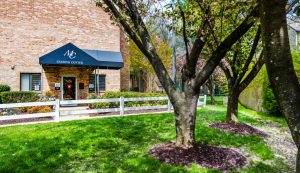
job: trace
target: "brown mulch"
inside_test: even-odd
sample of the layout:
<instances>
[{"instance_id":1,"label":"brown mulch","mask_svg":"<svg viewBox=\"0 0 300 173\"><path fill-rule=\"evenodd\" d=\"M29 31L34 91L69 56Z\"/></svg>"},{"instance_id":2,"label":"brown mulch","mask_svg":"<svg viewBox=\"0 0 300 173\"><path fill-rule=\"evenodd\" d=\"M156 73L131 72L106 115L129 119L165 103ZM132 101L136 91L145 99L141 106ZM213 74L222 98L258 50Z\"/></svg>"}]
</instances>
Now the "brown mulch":
<instances>
[{"instance_id":1,"label":"brown mulch","mask_svg":"<svg viewBox=\"0 0 300 173\"><path fill-rule=\"evenodd\" d=\"M220 129L231 132L244 135L256 135L264 137L268 137L269 135L266 133L249 125L242 123L235 123L237 124L231 123L220 122L218 123L214 123L209 125L209 127Z\"/></svg>"},{"instance_id":2,"label":"brown mulch","mask_svg":"<svg viewBox=\"0 0 300 173\"><path fill-rule=\"evenodd\" d=\"M203 144L200 143L194 144L194 146L190 148L186 148L176 147L175 143L171 142L165 143L153 146L154 147L149 150L149 154L157 158L160 162L167 163L172 165L189 166L193 163L195 163L203 167L214 168L222 171L226 171L235 168L240 168L246 165L246 158L240 153L232 149L226 148L216 147Z\"/></svg>"},{"instance_id":3,"label":"brown mulch","mask_svg":"<svg viewBox=\"0 0 300 173\"><path fill-rule=\"evenodd\" d=\"M6 125L13 124L26 123L37 122L46 121L50 121L54 119L51 117L42 117L40 118L30 118L24 119L8 120L0 120L0 125Z\"/></svg>"}]
</instances>

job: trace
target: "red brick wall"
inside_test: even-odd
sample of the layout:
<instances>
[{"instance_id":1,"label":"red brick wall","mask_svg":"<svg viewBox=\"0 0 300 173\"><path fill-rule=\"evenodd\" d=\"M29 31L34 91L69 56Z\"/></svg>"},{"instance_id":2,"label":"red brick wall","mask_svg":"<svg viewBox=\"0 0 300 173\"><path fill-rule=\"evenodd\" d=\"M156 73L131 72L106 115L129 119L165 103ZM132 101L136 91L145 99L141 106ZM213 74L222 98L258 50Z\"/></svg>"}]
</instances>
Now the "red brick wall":
<instances>
[{"instance_id":1,"label":"red brick wall","mask_svg":"<svg viewBox=\"0 0 300 173\"><path fill-rule=\"evenodd\" d=\"M20 72L41 73L42 69L38 62L39 57L67 43L71 42L80 48L85 49L92 49L116 51L120 51L120 29L116 26L111 24L110 18L90 0L0 0L0 83L6 83L10 85L14 91L20 89ZM114 79L108 79L107 88L116 91L120 90L120 70L103 70L102 74L113 74ZM50 90L47 79L43 73L43 92ZM110 80L114 82L109 83Z\"/></svg>"},{"instance_id":2,"label":"red brick wall","mask_svg":"<svg viewBox=\"0 0 300 173\"><path fill-rule=\"evenodd\" d=\"M124 60L124 66L121 70L121 90L124 91L128 91L130 88L130 84L129 67L130 59L128 49L128 42L126 36L123 32L121 32L120 37L120 43L122 56Z\"/></svg>"}]
</instances>

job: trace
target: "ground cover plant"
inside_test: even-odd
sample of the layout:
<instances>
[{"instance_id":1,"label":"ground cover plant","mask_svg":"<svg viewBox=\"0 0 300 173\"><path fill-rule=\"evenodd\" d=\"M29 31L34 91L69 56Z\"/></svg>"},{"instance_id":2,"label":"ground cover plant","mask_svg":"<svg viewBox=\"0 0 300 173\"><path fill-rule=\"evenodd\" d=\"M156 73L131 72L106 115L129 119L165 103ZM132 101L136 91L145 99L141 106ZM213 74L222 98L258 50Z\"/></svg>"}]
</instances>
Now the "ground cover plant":
<instances>
[{"instance_id":1,"label":"ground cover plant","mask_svg":"<svg viewBox=\"0 0 300 173\"><path fill-rule=\"evenodd\" d=\"M148 154L149 150L156 144L165 143L174 140L176 134L174 128L174 118L173 114L164 113L160 114L132 116L126 117L97 119L43 124L10 127L0 128L0 172L114 172L218 172L218 170L200 167L195 164L187 167L181 166L176 166L162 163ZM220 147L231 148L240 152L246 157L246 166L240 169L236 169L232 168L231 172L287 172L291 171L290 164L282 157L287 153L281 154L276 152L268 143L267 139L259 136L247 135L240 135L208 127L210 123L225 121L226 110L225 106L217 105L219 106L208 106L197 111L197 127L195 133L199 143ZM283 119L279 117L270 117L241 107L240 116L240 121L250 124L259 128L265 127L267 122L275 123L278 130L285 130L287 126Z\"/></svg>"},{"instance_id":2,"label":"ground cover plant","mask_svg":"<svg viewBox=\"0 0 300 173\"><path fill-rule=\"evenodd\" d=\"M127 98L133 98L142 97L140 98L149 97L166 97L168 96L164 93L152 93L132 92L116 92L108 91L99 96L98 96L94 94L90 94L88 98L91 99L101 99L118 98L122 97ZM130 107L147 106L164 105L168 104L168 101L166 100L155 100L151 101L135 101L125 102L125 107ZM111 108L115 108L120 106L119 102L99 102L97 103L88 104L91 109L98 109Z\"/></svg>"}]
</instances>

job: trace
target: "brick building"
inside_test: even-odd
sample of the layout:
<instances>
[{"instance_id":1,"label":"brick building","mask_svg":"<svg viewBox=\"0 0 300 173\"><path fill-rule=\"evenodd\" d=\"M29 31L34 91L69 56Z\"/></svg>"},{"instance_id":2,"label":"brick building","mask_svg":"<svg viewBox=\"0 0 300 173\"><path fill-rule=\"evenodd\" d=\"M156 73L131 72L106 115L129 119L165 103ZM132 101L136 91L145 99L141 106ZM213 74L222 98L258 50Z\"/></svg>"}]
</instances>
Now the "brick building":
<instances>
[{"instance_id":1,"label":"brick building","mask_svg":"<svg viewBox=\"0 0 300 173\"><path fill-rule=\"evenodd\" d=\"M128 90L129 86L129 78L127 62L126 43L124 36L119 27L113 25L109 17L103 10L99 8L90 0L0 0L0 83L8 84L13 90L20 91L32 91L44 93L51 90L58 98L65 99L82 99L92 92L96 92Z\"/></svg>"}]
</instances>

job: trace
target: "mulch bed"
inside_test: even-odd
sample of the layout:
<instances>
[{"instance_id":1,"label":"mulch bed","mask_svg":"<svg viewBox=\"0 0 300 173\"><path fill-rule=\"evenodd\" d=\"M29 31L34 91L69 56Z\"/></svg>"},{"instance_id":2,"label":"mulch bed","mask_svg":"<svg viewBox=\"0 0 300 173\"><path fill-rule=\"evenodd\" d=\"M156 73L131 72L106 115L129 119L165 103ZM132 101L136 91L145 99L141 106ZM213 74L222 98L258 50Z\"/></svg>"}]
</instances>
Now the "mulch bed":
<instances>
[{"instance_id":1,"label":"mulch bed","mask_svg":"<svg viewBox=\"0 0 300 173\"><path fill-rule=\"evenodd\" d=\"M231 132L244 135L256 135L264 137L268 137L269 135L266 133L251 126L243 123L235 123L237 124L231 123L220 122L218 123L214 123L209 125L209 127L220 129Z\"/></svg>"},{"instance_id":2,"label":"mulch bed","mask_svg":"<svg viewBox=\"0 0 300 173\"><path fill-rule=\"evenodd\" d=\"M220 170L225 171L235 168L240 168L246 165L246 158L240 153L232 149L226 148L216 147L203 144L200 143L194 144L194 146L190 148L186 148L176 147L175 143L171 142L165 143L153 146L154 147L149 150L149 154L155 157L161 162L173 165L190 166L193 162L201 166Z\"/></svg>"},{"instance_id":3,"label":"mulch bed","mask_svg":"<svg viewBox=\"0 0 300 173\"><path fill-rule=\"evenodd\" d=\"M0 120L0 125L5 125L14 124L25 123L34 122L49 121L53 120L53 118L51 117L43 117L39 118L30 118L24 119L8 120Z\"/></svg>"}]
</instances>

